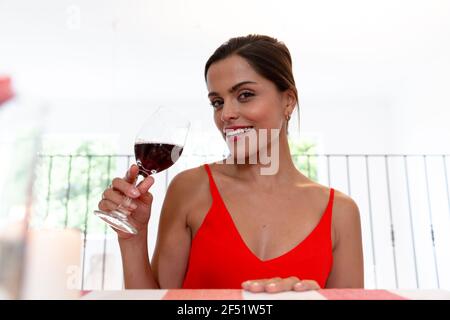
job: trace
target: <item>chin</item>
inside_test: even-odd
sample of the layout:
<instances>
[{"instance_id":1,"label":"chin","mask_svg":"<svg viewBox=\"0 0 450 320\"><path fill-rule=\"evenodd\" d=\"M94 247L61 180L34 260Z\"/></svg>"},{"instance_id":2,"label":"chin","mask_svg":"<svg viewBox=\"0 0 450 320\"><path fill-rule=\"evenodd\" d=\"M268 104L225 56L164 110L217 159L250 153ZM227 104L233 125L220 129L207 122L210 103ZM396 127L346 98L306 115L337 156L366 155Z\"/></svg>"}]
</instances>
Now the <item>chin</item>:
<instances>
[{"instance_id":1,"label":"chin","mask_svg":"<svg viewBox=\"0 0 450 320\"><path fill-rule=\"evenodd\" d=\"M238 148L237 152L234 152L230 150L230 158L234 159L233 163L238 164L257 164L257 161L258 149L252 150L239 150Z\"/></svg>"}]
</instances>

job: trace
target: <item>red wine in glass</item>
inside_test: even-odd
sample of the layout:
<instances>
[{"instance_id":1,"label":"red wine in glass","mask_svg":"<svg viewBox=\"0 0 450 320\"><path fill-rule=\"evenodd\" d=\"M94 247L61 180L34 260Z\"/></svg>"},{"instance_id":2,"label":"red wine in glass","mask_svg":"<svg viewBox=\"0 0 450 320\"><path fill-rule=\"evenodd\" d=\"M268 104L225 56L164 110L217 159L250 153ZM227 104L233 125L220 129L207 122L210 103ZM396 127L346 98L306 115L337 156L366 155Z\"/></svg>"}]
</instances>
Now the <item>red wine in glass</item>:
<instances>
[{"instance_id":1,"label":"red wine in glass","mask_svg":"<svg viewBox=\"0 0 450 320\"><path fill-rule=\"evenodd\" d=\"M181 155L190 127L190 122L182 115L181 108L159 107L142 126L135 137L134 148L136 162L139 168L139 175L145 177L165 170L172 166L178 159ZM128 216L131 212L126 209L126 203L130 203L131 199L125 196L123 203L118 205L115 210L109 211L95 210L93 213L102 219L111 226L117 229L133 234L137 234L137 228L129 221ZM137 177L133 183L136 185Z\"/></svg>"},{"instance_id":2,"label":"red wine in glass","mask_svg":"<svg viewBox=\"0 0 450 320\"><path fill-rule=\"evenodd\" d=\"M157 173L166 169L172 166L178 159L182 155L183 147L178 145L165 143L143 142L139 142L134 145L134 150L135 154L136 162L139 168L139 174L145 177L149 175Z\"/></svg>"}]
</instances>

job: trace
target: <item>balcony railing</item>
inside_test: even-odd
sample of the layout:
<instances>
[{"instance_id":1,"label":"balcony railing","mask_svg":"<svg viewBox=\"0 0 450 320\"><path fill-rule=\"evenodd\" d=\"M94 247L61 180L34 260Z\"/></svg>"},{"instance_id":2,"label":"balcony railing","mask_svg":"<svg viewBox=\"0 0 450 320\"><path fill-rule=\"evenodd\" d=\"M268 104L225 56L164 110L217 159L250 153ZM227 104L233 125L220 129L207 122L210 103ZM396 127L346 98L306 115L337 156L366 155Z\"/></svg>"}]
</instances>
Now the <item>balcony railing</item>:
<instances>
[{"instance_id":1,"label":"balcony railing","mask_svg":"<svg viewBox=\"0 0 450 320\"><path fill-rule=\"evenodd\" d=\"M450 288L450 232L450 200L448 174L449 155L363 154L307 154L293 156L303 174L324 185L330 186L349 195L356 201L360 209L363 238L366 288ZM81 270L81 289L117 289L123 286L120 259L115 233L93 214L104 189L114 176L122 176L134 159L132 155L55 155L41 155L36 183L36 213L32 223L38 225L44 223L79 228L83 232L84 240ZM158 217L165 190L173 176L184 169L216 160L213 156L183 155L183 159L168 170L157 175L157 182L151 190L154 194L149 245L151 251L155 243Z\"/></svg>"}]
</instances>

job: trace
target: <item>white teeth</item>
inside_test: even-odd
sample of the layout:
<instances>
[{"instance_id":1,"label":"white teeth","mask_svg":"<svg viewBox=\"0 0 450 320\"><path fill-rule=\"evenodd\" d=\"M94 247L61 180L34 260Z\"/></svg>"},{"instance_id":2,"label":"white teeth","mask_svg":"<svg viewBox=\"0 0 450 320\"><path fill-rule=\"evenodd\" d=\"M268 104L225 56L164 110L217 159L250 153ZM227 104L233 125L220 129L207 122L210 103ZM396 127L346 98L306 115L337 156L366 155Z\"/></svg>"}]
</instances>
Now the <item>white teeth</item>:
<instances>
[{"instance_id":1,"label":"white teeth","mask_svg":"<svg viewBox=\"0 0 450 320\"><path fill-rule=\"evenodd\" d=\"M253 129L252 127L247 127L249 128L242 128L234 130L226 130L226 136L229 137L235 136L241 134L242 134L249 131Z\"/></svg>"}]
</instances>

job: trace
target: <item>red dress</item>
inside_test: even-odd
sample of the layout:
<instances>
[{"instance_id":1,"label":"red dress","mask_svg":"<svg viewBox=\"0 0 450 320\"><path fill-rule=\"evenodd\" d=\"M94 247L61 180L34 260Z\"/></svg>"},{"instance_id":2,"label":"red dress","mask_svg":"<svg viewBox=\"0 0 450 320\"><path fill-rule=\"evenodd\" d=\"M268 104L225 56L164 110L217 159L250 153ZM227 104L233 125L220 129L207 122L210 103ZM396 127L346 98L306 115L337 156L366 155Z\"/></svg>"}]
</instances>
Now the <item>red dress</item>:
<instances>
[{"instance_id":1,"label":"red dress","mask_svg":"<svg viewBox=\"0 0 450 320\"><path fill-rule=\"evenodd\" d=\"M212 176L209 166L205 164L204 166L208 174L211 194L213 199L212 204L193 240L191 246L188 268L181 288L200 289L240 289L242 281L278 277L282 278L296 276L300 279L316 280L322 289L324 288L333 263L331 234L331 223L334 191L331 187L328 204L318 224L314 229L304 240L291 250L281 256L267 260L261 260L248 248L239 233L219 193Z\"/></svg>"}]
</instances>

